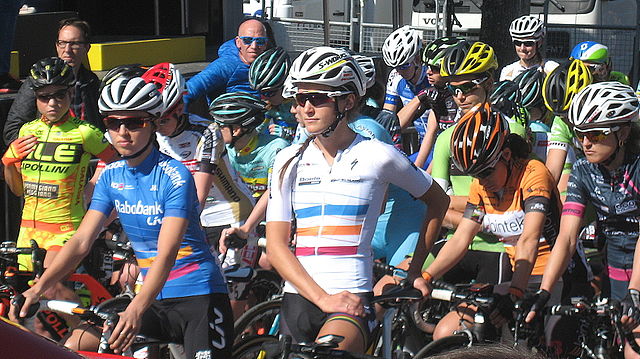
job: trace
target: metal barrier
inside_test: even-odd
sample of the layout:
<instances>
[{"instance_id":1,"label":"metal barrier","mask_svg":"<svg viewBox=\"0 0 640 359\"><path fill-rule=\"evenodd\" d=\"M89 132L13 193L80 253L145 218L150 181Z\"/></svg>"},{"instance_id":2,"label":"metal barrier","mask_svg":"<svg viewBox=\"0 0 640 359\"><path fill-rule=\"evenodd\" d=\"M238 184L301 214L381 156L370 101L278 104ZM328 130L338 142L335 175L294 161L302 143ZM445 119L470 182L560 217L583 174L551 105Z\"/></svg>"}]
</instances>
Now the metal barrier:
<instances>
[{"instance_id":1,"label":"metal barrier","mask_svg":"<svg viewBox=\"0 0 640 359\"><path fill-rule=\"evenodd\" d=\"M634 41L636 37L636 27L611 26L605 27L601 26L597 26L558 24L548 24L546 42L548 58L566 59L575 45L581 42L590 40L598 42L607 46L609 50L609 54L613 62L613 69L628 74L632 73L634 61L634 57L638 57L638 49L635 48Z\"/></svg>"},{"instance_id":2,"label":"metal barrier","mask_svg":"<svg viewBox=\"0 0 640 359\"><path fill-rule=\"evenodd\" d=\"M274 31L278 36L277 41L279 45L285 47L289 52L296 53L302 52L312 47L321 46L325 45L324 40L324 25L323 21L315 20L304 20L289 18L273 18L270 22ZM337 22L331 21L329 24L329 31L330 39L328 45L334 47L343 47L354 48L354 38L352 35L352 24L347 22Z\"/></svg>"}]
</instances>

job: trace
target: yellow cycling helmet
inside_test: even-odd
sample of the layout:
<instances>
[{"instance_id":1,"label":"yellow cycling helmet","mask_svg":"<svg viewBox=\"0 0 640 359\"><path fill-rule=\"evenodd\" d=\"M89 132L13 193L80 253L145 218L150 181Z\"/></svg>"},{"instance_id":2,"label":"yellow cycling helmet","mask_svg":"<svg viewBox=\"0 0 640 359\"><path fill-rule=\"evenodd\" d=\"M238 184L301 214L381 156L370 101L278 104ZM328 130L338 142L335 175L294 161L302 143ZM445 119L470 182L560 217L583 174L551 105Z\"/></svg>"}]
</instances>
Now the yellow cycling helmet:
<instances>
[{"instance_id":1,"label":"yellow cycling helmet","mask_svg":"<svg viewBox=\"0 0 640 359\"><path fill-rule=\"evenodd\" d=\"M568 111L574 96L581 90L588 85L592 83L592 76L586 65L580 60L572 60L561 64L546 77L543 84L542 92L545 106L556 115L563 115Z\"/></svg>"},{"instance_id":2,"label":"yellow cycling helmet","mask_svg":"<svg viewBox=\"0 0 640 359\"><path fill-rule=\"evenodd\" d=\"M479 74L494 71L498 68L498 62L493 48L482 42L475 42L469 48L468 44L463 42L448 49L444 57L441 69L441 74L443 77L464 75L471 74Z\"/></svg>"}]
</instances>

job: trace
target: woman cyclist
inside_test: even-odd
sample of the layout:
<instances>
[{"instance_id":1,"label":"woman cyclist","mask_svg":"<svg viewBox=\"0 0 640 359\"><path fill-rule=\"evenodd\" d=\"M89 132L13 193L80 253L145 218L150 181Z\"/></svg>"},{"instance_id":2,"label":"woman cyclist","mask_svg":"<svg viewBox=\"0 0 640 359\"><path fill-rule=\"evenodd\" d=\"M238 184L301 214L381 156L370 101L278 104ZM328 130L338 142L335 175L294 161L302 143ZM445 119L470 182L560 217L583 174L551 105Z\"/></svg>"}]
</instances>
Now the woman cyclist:
<instances>
[{"instance_id":1,"label":"woman cyclist","mask_svg":"<svg viewBox=\"0 0 640 359\"><path fill-rule=\"evenodd\" d=\"M122 312L109 341L110 347L118 352L126 350L133 342L137 333L171 342L184 344L187 357L229 358L233 339L233 322L226 286L218 265L210 252L199 222L199 207L193 178L186 167L176 160L159 152L154 145L155 129L153 121L164 109L163 101L154 84L147 83L140 77L117 79L102 89L99 105L112 143L123 159L106 166L97 183L90 206L77 231L63 247L49 268L35 285L23 294L26 299L19 315L24 316L29 305L37 301L45 290L76 267L89 252L92 244L109 214L115 209L130 240L144 277L143 285L126 309ZM14 315L19 308L13 306Z\"/></svg>"},{"instance_id":2,"label":"woman cyclist","mask_svg":"<svg viewBox=\"0 0 640 359\"><path fill-rule=\"evenodd\" d=\"M589 69L595 82L616 81L626 85L630 85L629 78L623 73L616 71L612 71L612 64L609 55L608 47L594 41L585 41L576 45L573 49L570 56L569 60L581 60Z\"/></svg>"},{"instance_id":3,"label":"woman cyclist","mask_svg":"<svg viewBox=\"0 0 640 359\"><path fill-rule=\"evenodd\" d=\"M448 201L440 187L432 183L430 176L416 167L393 147L374 140L367 140L353 132L346 124L357 115L357 104L366 91L363 72L351 55L344 50L318 46L303 52L293 63L290 75L297 92L298 111L310 136L304 143L283 149L277 156L271 183L267 215L267 249L276 269L286 281L282 310L281 332L291 334L297 342L311 342L328 333L345 337L339 348L357 352L365 351L373 319L373 310L367 303L373 290L371 239L388 183L395 183L429 204L422 232L415 253L416 257L424 259L429 245L437 235ZM426 291L424 280L420 276L420 261L409 269L409 278L417 288ZM294 254L288 249L292 218L297 221L297 246Z\"/></svg>"},{"instance_id":4,"label":"woman cyclist","mask_svg":"<svg viewBox=\"0 0 640 359\"><path fill-rule=\"evenodd\" d=\"M511 64L504 67L500 76L500 80L512 80L522 72L526 70L534 67L548 74L559 64L543 58L541 51L546 30L543 21L536 17L528 15L524 15L514 20L511 24L509 30L515 50L519 60Z\"/></svg>"},{"instance_id":5,"label":"woman cyclist","mask_svg":"<svg viewBox=\"0 0 640 359\"><path fill-rule=\"evenodd\" d=\"M567 266L569 258L576 249L578 234L587 203L592 202L597 213L597 233L605 239L607 261L612 298L622 300L626 307L631 309L631 318L623 319L630 328L640 322L639 307L640 271L636 263L640 258L636 253L640 246L636 246L639 234L638 227L640 192L636 186L640 179L640 129L638 125L638 100L631 87L615 82L603 82L588 86L575 97L569 112L569 120L586 156L576 161L571 174L566 201L563 208L559 235L545 270L537 303L528 317L529 321L544 304Z\"/></svg>"},{"instance_id":6,"label":"woman cyclist","mask_svg":"<svg viewBox=\"0 0 640 359\"><path fill-rule=\"evenodd\" d=\"M508 122L502 113L491 110L488 106L479 106L464 116L456 126L451 141L451 152L454 163L462 172L474 177L470 190L464 215L453 236L447 242L422 275L428 281L441 277L463 258L474 236L481 230L497 236L504 245L513 265L513 275L508 292L498 305L501 313L513 308L513 303L524 295L524 291L530 286L537 287L550 251L550 246L557 235L560 206L559 198L551 177L543 163L529 158L529 147L522 137L509 133ZM439 322L434 333L434 339L450 335L465 322L467 326L472 325L474 308L463 305L447 315ZM493 322L502 322L499 315Z\"/></svg>"}]
</instances>

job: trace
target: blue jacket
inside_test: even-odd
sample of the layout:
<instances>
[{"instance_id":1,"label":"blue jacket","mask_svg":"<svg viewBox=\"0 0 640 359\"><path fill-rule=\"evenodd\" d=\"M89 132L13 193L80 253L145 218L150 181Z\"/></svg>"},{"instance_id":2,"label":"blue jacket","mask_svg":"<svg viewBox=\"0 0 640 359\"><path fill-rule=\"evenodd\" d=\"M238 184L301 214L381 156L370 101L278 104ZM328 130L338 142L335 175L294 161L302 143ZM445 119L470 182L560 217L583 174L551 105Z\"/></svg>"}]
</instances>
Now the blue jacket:
<instances>
[{"instance_id":1,"label":"blue jacket","mask_svg":"<svg viewBox=\"0 0 640 359\"><path fill-rule=\"evenodd\" d=\"M238 49L235 44L235 38L227 41L219 48L218 53L219 58L212 62L202 71L186 82L188 93L184 98L185 108L187 110L189 102L193 101L203 95L207 97L207 103L209 103L218 96L226 92L243 91L258 95L257 91L253 90L249 84L248 77L249 65L245 64L240 58Z\"/></svg>"}]
</instances>

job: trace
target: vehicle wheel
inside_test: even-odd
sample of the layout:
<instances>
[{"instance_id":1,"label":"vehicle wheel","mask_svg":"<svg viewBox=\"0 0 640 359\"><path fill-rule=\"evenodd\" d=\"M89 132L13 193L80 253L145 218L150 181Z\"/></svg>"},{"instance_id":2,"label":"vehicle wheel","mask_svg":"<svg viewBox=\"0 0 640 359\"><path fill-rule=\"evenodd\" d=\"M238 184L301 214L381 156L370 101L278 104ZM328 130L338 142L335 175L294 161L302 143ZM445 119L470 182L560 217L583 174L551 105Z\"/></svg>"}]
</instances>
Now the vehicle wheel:
<instances>
[{"instance_id":1,"label":"vehicle wheel","mask_svg":"<svg viewBox=\"0 0 640 359\"><path fill-rule=\"evenodd\" d=\"M282 305L282 298L278 297L268 301L260 303L250 309L240 316L234 325L234 331L236 334L235 343L238 343L247 337L268 335L273 326L278 325L277 321L279 318L280 309ZM270 333L273 335L277 335L279 333Z\"/></svg>"},{"instance_id":2,"label":"vehicle wheel","mask_svg":"<svg viewBox=\"0 0 640 359\"><path fill-rule=\"evenodd\" d=\"M235 359L266 359L266 353L262 349L262 345L266 343L276 343L279 341L277 337L265 335L260 336L254 336L248 337L238 343L234 344L232 356Z\"/></svg>"},{"instance_id":3,"label":"vehicle wheel","mask_svg":"<svg viewBox=\"0 0 640 359\"><path fill-rule=\"evenodd\" d=\"M424 347L415 355L413 359L421 359L425 358L441 353L449 351L460 348L468 347L470 343L470 339L468 335L464 334L455 334L457 335L448 336L431 342Z\"/></svg>"}]
</instances>

